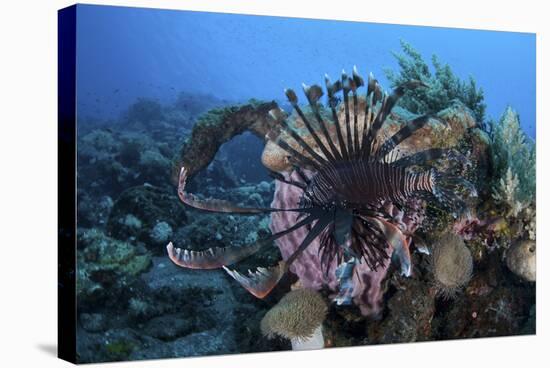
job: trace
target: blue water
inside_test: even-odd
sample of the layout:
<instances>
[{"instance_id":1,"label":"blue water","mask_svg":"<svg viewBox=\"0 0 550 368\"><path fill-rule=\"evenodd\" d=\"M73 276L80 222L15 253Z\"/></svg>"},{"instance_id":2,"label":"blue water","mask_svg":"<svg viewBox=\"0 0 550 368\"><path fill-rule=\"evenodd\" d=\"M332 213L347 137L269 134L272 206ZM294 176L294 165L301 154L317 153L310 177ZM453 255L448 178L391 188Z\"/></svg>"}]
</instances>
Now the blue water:
<instances>
[{"instance_id":1,"label":"blue water","mask_svg":"<svg viewBox=\"0 0 550 368\"><path fill-rule=\"evenodd\" d=\"M129 8L79 5L77 16L78 106L80 116L94 116L100 118L115 118L138 97L152 97L164 102L171 102L182 91L212 94L219 98L237 101L253 98L283 100L283 88L289 87L299 90L301 83L322 83L324 72L337 78L343 68L350 71L354 64L365 77L371 70L387 90L390 86L383 73L384 68L399 69L391 51L400 51L400 39L404 39L420 51L427 61L435 52L441 60L450 64L456 74L462 78L472 75L484 90L488 117L498 118L509 104L519 112L523 128L531 137L535 137L536 124L535 119L535 34L530 34L334 21Z\"/></svg>"}]
</instances>

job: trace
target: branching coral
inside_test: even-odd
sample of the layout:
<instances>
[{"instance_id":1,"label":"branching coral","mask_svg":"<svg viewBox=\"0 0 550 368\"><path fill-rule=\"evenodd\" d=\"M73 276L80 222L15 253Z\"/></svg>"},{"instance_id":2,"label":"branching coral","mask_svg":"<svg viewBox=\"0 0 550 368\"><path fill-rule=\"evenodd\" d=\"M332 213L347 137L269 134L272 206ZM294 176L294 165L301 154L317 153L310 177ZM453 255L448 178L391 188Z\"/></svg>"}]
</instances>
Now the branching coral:
<instances>
[{"instance_id":1,"label":"branching coral","mask_svg":"<svg viewBox=\"0 0 550 368\"><path fill-rule=\"evenodd\" d=\"M509 106L499 121L492 123L492 156L494 172L493 179L493 199L505 209L507 218L519 219L522 224L520 232L527 234L530 239L535 239L535 207L536 197L535 188L536 184L535 149L535 144L521 129L518 114Z\"/></svg>"},{"instance_id":2,"label":"branching coral","mask_svg":"<svg viewBox=\"0 0 550 368\"><path fill-rule=\"evenodd\" d=\"M521 128L518 114L509 106L503 114L499 122L492 122L492 145L493 149L492 153L495 176L499 182L493 194L496 200L505 200L510 204L512 208L518 207L518 203L511 203L510 200L523 203L522 207L524 207L535 199L535 187L536 183L535 168L535 145L533 141L525 135Z\"/></svg>"},{"instance_id":3,"label":"branching coral","mask_svg":"<svg viewBox=\"0 0 550 368\"><path fill-rule=\"evenodd\" d=\"M400 68L399 74L389 69L385 69L386 77L390 80L393 88L409 80L419 80L431 87L426 89L416 89L401 99L400 105L410 111L419 114L442 110L450 105L453 100L457 99L472 110L478 123L482 123L484 119L486 106L484 102L483 90L477 87L475 79L471 76L466 82L456 76L449 65L440 61L436 55L432 55L433 72L420 53L408 43L401 39L402 54L394 53Z\"/></svg>"},{"instance_id":4,"label":"branching coral","mask_svg":"<svg viewBox=\"0 0 550 368\"><path fill-rule=\"evenodd\" d=\"M497 184L493 189L493 197L496 201L505 203L509 206L510 210L510 214L515 217L522 211L526 204L521 201L517 198L520 191L519 180L517 175L513 173L510 167L506 171L505 177L500 178Z\"/></svg>"}]
</instances>

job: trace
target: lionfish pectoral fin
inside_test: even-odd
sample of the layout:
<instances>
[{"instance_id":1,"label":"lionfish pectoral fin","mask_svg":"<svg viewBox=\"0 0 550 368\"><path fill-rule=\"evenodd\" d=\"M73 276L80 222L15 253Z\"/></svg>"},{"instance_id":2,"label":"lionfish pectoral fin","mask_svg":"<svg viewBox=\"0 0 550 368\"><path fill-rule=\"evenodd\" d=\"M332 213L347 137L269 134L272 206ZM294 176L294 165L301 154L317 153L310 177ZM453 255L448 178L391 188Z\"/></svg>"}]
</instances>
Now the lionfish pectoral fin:
<instances>
[{"instance_id":1,"label":"lionfish pectoral fin","mask_svg":"<svg viewBox=\"0 0 550 368\"><path fill-rule=\"evenodd\" d=\"M302 253L312 242L316 238L321 234L332 221L332 214L324 213L315 224L308 233L299 246L291 255L286 261L287 265L290 266Z\"/></svg>"},{"instance_id":2,"label":"lionfish pectoral fin","mask_svg":"<svg viewBox=\"0 0 550 368\"><path fill-rule=\"evenodd\" d=\"M178 196L183 203L188 206L201 210L213 212L230 213L253 214L273 211L268 208L248 208L235 205L228 201L224 200L209 198L211 199L203 199L199 198L193 194L185 191L186 184L188 177L188 172L186 168L182 167L179 178L178 187Z\"/></svg>"},{"instance_id":3,"label":"lionfish pectoral fin","mask_svg":"<svg viewBox=\"0 0 550 368\"><path fill-rule=\"evenodd\" d=\"M265 246L268 246L273 241L283 236L315 221L320 215L316 213L310 213L307 217L302 219L289 228L271 235L254 243L245 246L235 247L231 246L227 247L216 247L201 251L197 251L175 248L171 241L167 246L167 251L170 259L177 265L181 267L195 269L214 269L233 264L259 251Z\"/></svg>"},{"instance_id":4,"label":"lionfish pectoral fin","mask_svg":"<svg viewBox=\"0 0 550 368\"><path fill-rule=\"evenodd\" d=\"M306 184L289 179L286 179L284 175L280 173L273 171L269 171L268 175L274 179L287 184L300 188L301 190L305 190L307 186Z\"/></svg>"},{"instance_id":5,"label":"lionfish pectoral fin","mask_svg":"<svg viewBox=\"0 0 550 368\"><path fill-rule=\"evenodd\" d=\"M168 255L172 262L181 267L193 269L215 269L220 268L226 265L230 265L239 261L259 251L264 244L262 243L255 243L249 246L235 247L216 247L201 251L196 251L178 248L175 248L171 241L167 246Z\"/></svg>"},{"instance_id":6,"label":"lionfish pectoral fin","mask_svg":"<svg viewBox=\"0 0 550 368\"><path fill-rule=\"evenodd\" d=\"M273 267L267 268L259 267L255 272L249 271L248 277L235 270L231 270L224 266L223 268L229 275L243 286L249 292L256 297L262 299L270 293L272 289L276 286L288 269L284 261L280 261L278 265Z\"/></svg>"},{"instance_id":7,"label":"lionfish pectoral fin","mask_svg":"<svg viewBox=\"0 0 550 368\"><path fill-rule=\"evenodd\" d=\"M411 256L409 246L409 242L405 237L405 236L398 227L385 220L378 218L371 218L383 232L388 242L393 248L392 258L398 261L399 263L401 275L408 277L412 276L412 267Z\"/></svg>"},{"instance_id":8,"label":"lionfish pectoral fin","mask_svg":"<svg viewBox=\"0 0 550 368\"><path fill-rule=\"evenodd\" d=\"M402 276L409 277L412 275L412 265L410 252L408 244L407 244L394 249L392 256L392 260L398 262L400 268L400 272Z\"/></svg>"},{"instance_id":9,"label":"lionfish pectoral fin","mask_svg":"<svg viewBox=\"0 0 550 368\"><path fill-rule=\"evenodd\" d=\"M178 196L182 203L193 208L205 211L223 213L233 213L237 214L250 215L283 211L302 212L306 210L300 208L292 209L263 208L261 207L242 207L225 200L211 198L207 199L202 199L191 193L185 191L186 184L188 177L188 172L186 168L182 166L180 173L178 185Z\"/></svg>"}]
</instances>

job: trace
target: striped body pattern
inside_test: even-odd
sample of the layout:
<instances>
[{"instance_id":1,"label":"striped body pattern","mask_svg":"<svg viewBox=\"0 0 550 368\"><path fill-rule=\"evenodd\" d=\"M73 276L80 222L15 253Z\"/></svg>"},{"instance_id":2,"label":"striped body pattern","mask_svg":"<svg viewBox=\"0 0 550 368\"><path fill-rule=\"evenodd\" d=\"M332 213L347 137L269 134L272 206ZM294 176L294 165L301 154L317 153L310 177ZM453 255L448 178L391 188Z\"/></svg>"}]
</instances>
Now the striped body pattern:
<instances>
[{"instance_id":1,"label":"striped body pattern","mask_svg":"<svg viewBox=\"0 0 550 368\"><path fill-rule=\"evenodd\" d=\"M413 202L434 199L446 210L457 213L466 207L461 193L475 194L475 188L467 181L436 170L430 163L436 160L463 160L462 156L453 149L432 148L409 155L403 154L398 145L431 121L438 123L438 119L430 115L422 115L409 121L389 138L378 134L398 100L410 89L430 88L419 81L410 81L394 89L392 93L385 93L371 74L366 84L355 68L351 76L343 73L341 79L333 82L325 75L326 105L319 102L325 93L319 85L302 86L308 103L307 110L299 105L296 93L288 88L285 93L295 113L293 120L281 109L272 110L270 114L276 128L266 137L279 147L290 164L290 172L271 172L272 177L281 183L295 187L302 193L298 205L291 208L258 208L242 207L219 199L202 199L185 191L187 171L182 167L177 195L185 205L205 211L242 214L277 213L296 213L296 221L288 227L247 246L239 247L212 248L202 251L181 250L170 243L167 248L170 259L179 266L190 268L224 268L230 275L255 296L263 298L274 288L290 267L312 243L319 243L319 260L327 273L331 264L346 265L346 271L339 274L352 275L355 265L366 264L371 271L387 266L389 257L397 260L402 274L409 277L412 268L409 249L411 234L405 233L395 218L395 212ZM272 268L261 268L244 275L227 267L257 252L288 234L307 229L307 233L293 252ZM351 293L349 280L341 280L347 292L337 299L343 304ZM366 87L366 92L360 93L361 87Z\"/></svg>"},{"instance_id":2,"label":"striped body pattern","mask_svg":"<svg viewBox=\"0 0 550 368\"><path fill-rule=\"evenodd\" d=\"M329 204L335 206L345 208L354 208L373 207L378 205L380 201L388 199L394 202L403 203L410 197L419 192L433 193L434 185L434 177L432 171L418 172L409 172L404 168L385 163L356 161L352 161L334 169L318 172L304 192L304 201L308 201L313 205L321 206Z\"/></svg>"}]
</instances>

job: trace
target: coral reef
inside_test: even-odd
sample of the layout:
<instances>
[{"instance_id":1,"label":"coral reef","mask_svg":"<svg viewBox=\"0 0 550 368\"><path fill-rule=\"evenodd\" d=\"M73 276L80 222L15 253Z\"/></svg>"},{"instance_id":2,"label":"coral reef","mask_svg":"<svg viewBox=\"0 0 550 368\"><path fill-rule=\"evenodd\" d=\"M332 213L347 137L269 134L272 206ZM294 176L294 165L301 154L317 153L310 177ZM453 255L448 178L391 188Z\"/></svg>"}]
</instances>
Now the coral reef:
<instances>
[{"instance_id":1,"label":"coral reef","mask_svg":"<svg viewBox=\"0 0 550 368\"><path fill-rule=\"evenodd\" d=\"M145 273L141 273L134 279L126 278L127 286L132 288L132 293L104 284L103 292L112 303L93 302L89 299L79 300L78 340L79 363L119 360L194 356L251 351L268 351L286 349L286 344L277 340L268 342L261 338L260 325L261 319L271 305L261 304L239 289L234 291L227 277L220 271L203 273L183 272L163 257L152 257L152 264Z\"/></svg>"},{"instance_id":2,"label":"coral reef","mask_svg":"<svg viewBox=\"0 0 550 368\"><path fill-rule=\"evenodd\" d=\"M115 131L108 129L93 130L79 138L78 163L78 176L83 184L80 188L82 195L107 195L114 198L125 189L138 185L149 184L170 190L170 180L171 156L176 152L167 148L164 143L158 143L149 136L131 131Z\"/></svg>"},{"instance_id":3,"label":"coral reef","mask_svg":"<svg viewBox=\"0 0 550 368\"><path fill-rule=\"evenodd\" d=\"M422 281L417 279L408 279L404 280L394 281L395 286L399 288L387 301L387 316L379 321L372 322L367 325L367 336L368 342L377 344L384 343L393 343L423 341L433 339L432 330L432 325L436 309L434 297L430 290L428 283Z\"/></svg>"},{"instance_id":4,"label":"coral reef","mask_svg":"<svg viewBox=\"0 0 550 368\"><path fill-rule=\"evenodd\" d=\"M419 80L428 85L430 89L417 89L406 96L400 101L400 105L411 112L418 114L429 113L442 110L451 104L454 99L459 100L473 112L475 119L480 125L484 122L486 106L484 102L483 90L477 87L475 79L471 76L465 82L456 76L448 64L443 64L436 55L432 55L433 71L418 51L405 41L401 39L402 54L393 53L401 70L397 73L391 69L385 69L386 77L392 82L392 87L396 87L410 80Z\"/></svg>"},{"instance_id":5,"label":"coral reef","mask_svg":"<svg viewBox=\"0 0 550 368\"><path fill-rule=\"evenodd\" d=\"M185 167L191 176L195 173L209 164L222 144L228 141L235 136L241 134L246 131L250 131L263 139L265 135L273 125L272 121L268 118L268 112L277 107L276 102L261 102L252 100L249 104L239 106L235 105L210 111L199 118L191 134L184 143L179 153L174 159L172 174L173 181L177 181L181 168Z\"/></svg>"},{"instance_id":6,"label":"coral reef","mask_svg":"<svg viewBox=\"0 0 550 368\"><path fill-rule=\"evenodd\" d=\"M452 233L448 233L437 239L434 243L431 263L437 291L445 297L452 297L461 289L465 287L472 277L473 267L473 262L471 253L460 237Z\"/></svg>"},{"instance_id":7,"label":"coral reef","mask_svg":"<svg viewBox=\"0 0 550 368\"><path fill-rule=\"evenodd\" d=\"M169 224L164 221L160 221L154 226L149 235L149 238L153 241L158 244L165 244L169 240L173 233L173 229Z\"/></svg>"},{"instance_id":8,"label":"coral reef","mask_svg":"<svg viewBox=\"0 0 550 368\"><path fill-rule=\"evenodd\" d=\"M138 126L142 128L151 128L154 124L158 124L162 119L162 107L159 101L146 98L139 98L136 102L129 107L124 116L125 123L133 127Z\"/></svg>"},{"instance_id":9,"label":"coral reef","mask_svg":"<svg viewBox=\"0 0 550 368\"><path fill-rule=\"evenodd\" d=\"M161 234L162 231L168 232L168 227L173 229L185 223L187 218L184 208L176 201L176 197L160 188L149 185L141 185L143 186L132 187L122 192L114 203L107 224L107 229L112 236L118 239L125 240L131 239L141 241L151 250L158 254L165 245L159 238L166 237L167 234ZM159 229L158 225L165 223Z\"/></svg>"},{"instance_id":10,"label":"coral reef","mask_svg":"<svg viewBox=\"0 0 550 368\"><path fill-rule=\"evenodd\" d=\"M158 253L164 251L167 238L192 250L230 245L240 248L268 237L278 227L285 228L296 223L295 216L261 215L219 215L189 211L179 204L170 177L182 162L190 164L194 174L187 187L201 192L200 199L212 197L250 207L287 206L298 199L293 186L258 176L250 181L251 162L234 158L259 157L265 139L262 161L269 170L279 172L292 169L287 153L276 144L277 137L286 133L273 128L274 121L267 115L272 103L234 105L207 96L183 95L173 104L161 104L157 101L139 100L120 121L79 126L78 181L78 360L83 363L105 361L283 350L292 348L289 340L262 338L261 321L280 306L276 304L294 287L317 289L326 308L323 326L312 333L324 337L325 347L535 333L535 284L515 275L512 268L532 270L535 256L518 245L535 234L534 192L527 192L524 197L534 199L515 218L506 200L493 197L499 186L511 166L512 180L521 183L510 192L515 199L523 181L535 176L522 174L525 165L502 160L529 157L510 153L516 135L508 125L517 126L517 115L499 128L496 122L490 134L479 128L479 120L472 112L476 107L462 98L442 107L443 95L434 96L433 117L410 138L400 143L399 158L430 148L456 148L468 164L456 168L455 174L475 183L481 198L467 201L471 211L456 219L420 201L402 209L388 204L386 209L402 232L416 232L410 239L412 272L411 278L401 277L399 265L388 262L373 273L363 264L358 266L362 279L352 277L353 293L340 295L337 288L346 281L331 271L326 278L313 253L304 252L269 296L259 301L218 270L199 272L179 268ZM476 271L469 283L451 300L438 297L428 250L433 248L433 234L458 233L472 253ZM269 267L298 247L308 231L304 229L270 244L233 267L240 272L259 266ZM379 132L384 141L417 115L396 106ZM310 145L313 141L300 117L294 112L291 119ZM450 170L445 162L432 163L437 170ZM491 245L495 243L512 244L508 251ZM313 109L303 108L305 116L315 119ZM330 109L319 108L323 117L331 118ZM191 129L198 117L201 122L192 136ZM534 169L534 148L527 162ZM338 108L337 115L344 121L345 109ZM351 296L352 304L336 304ZM511 213L504 219L498 219L500 213ZM496 137L505 143L496 145ZM291 142L292 148L303 149ZM202 149L208 154L200 158Z\"/></svg>"},{"instance_id":11,"label":"coral reef","mask_svg":"<svg viewBox=\"0 0 550 368\"><path fill-rule=\"evenodd\" d=\"M78 238L77 267L77 296L80 308L86 310L89 305L103 302L110 303L114 302L108 298L114 291L123 294L127 293L127 288L138 275L148 270L151 264L151 255L147 252L125 242L110 238L97 229L79 231Z\"/></svg>"},{"instance_id":12,"label":"coral reef","mask_svg":"<svg viewBox=\"0 0 550 368\"><path fill-rule=\"evenodd\" d=\"M471 165L462 168L457 174L467 178L481 187L485 186L489 175L488 168L489 139L483 130L476 128L475 120L470 111L460 101L455 103L436 114L439 121L434 120L429 122L412 136L399 144L399 156L418 153L434 147L441 148L459 147ZM383 292L381 284L387 274L388 262L376 272L371 271L365 263L357 265L358 271L353 278L355 286L353 296L363 315L376 316L383 310ZM291 267L291 271L297 275L305 287L318 289L325 286L334 292L338 287L338 282L334 274L337 264L331 264L326 275L322 270L318 256L319 241L315 239ZM452 217L444 217L439 213L435 220L425 221L420 203L411 203L407 211L388 210L404 233L411 234L423 223L423 231L443 230L455 221ZM277 181L272 208L296 208L300 199L300 191L294 186ZM286 159L286 152L273 143L275 138L271 138L267 143L263 153L263 161L270 170L288 169L290 165ZM300 229L276 241L281 251L283 259L287 259L298 247L307 234L307 229ZM388 119L387 123L383 125L379 134L384 137L390 137L406 125L407 115L405 111L397 109ZM273 233L286 229L296 223L296 214L282 212L272 214L271 229ZM299 117L295 117L298 129L305 129ZM299 180L299 176L295 173L286 180ZM345 112L341 109L340 116L342 122ZM471 205L476 206L475 198L471 198ZM293 148L300 150L299 144L294 144ZM360 273L364 279L357 278Z\"/></svg>"},{"instance_id":13,"label":"coral reef","mask_svg":"<svg viewBox=\"0 0 550 368\"><path fill-rule=\"evenodd\" d=\"M519 115L509 106L498 122L492 122L493 191L492 196L500 210L505 213L505 217L512 232L511 239L520 238L527 238L534 240L536 236L535 231L536 195L535 191L536 179L535 143L524 134L520 127ZM511 241L506 241L504 246L509 246Z\"/></svg>"},{"instance_id":14,"label":"coral reef","mask_svg":"<svg viewBox=\"0 0 550 368\"><path fill-rule=\"evenodd\" d=\"M438 306L440 313L434 324L436 335L442 338L462 338L485 337L515 335L529 333L535 333L534 327L529 321L532 316L532 308L535 302L535 288L519 284L514 280L508 277L509 273L501 261L499 256L489 257L481 264L476 264L476 272L466 289L462 297L456 298L451 302L443 301Z\"/></svg>"}]
</instances>

